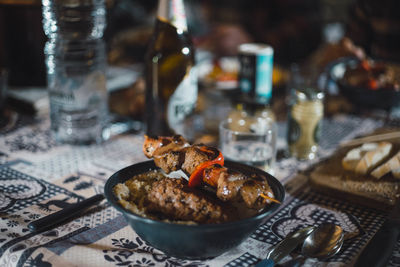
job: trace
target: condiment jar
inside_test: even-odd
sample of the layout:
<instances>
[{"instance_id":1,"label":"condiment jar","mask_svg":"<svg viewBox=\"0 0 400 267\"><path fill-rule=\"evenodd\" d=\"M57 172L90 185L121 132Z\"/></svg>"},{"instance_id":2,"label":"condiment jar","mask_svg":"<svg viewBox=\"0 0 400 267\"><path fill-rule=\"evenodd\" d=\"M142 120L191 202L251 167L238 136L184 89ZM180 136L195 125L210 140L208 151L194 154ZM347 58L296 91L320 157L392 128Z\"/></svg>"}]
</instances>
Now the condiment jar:
<instances>
[{"instance_id":1,"label":"condiment jar","mask_svg":"<svg viewBox=\"0 0 400 267\"><path fill-rule=\"evenodd\" d=\"M287 141L290 154L299 159L315 159L321 136L321 124L324 112L324 104L323 106L324 93L313 88L308 87L304 89L294 89L290 101L290 106L288 114Z\"/></svg>"}]
</instances>

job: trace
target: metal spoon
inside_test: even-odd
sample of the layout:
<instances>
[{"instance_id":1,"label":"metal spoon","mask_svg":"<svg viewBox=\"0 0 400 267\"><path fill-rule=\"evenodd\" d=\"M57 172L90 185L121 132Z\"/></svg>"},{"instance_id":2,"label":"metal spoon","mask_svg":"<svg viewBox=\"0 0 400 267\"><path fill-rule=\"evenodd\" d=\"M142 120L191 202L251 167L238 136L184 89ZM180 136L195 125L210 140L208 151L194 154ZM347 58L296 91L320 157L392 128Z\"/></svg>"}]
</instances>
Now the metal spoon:
<instances>
[{"instance_id":1,"label":"metal spoon","mask_svg":"<svg viewBox=\"0 0 400 267\"><path fill-rule=\"evenodd\" d=\"M299 244L303 243L306 238L314 231L316 227L312 226L308 227L302 228L289 234L281 241L275 246L271 249L267 255L266 259L261 260L255 267L272 267L287 255L291 253Z\"/></svg>"},{"instance_id":2,"label":"metal spoon","mask_svg":"<svg viewBox=\"0 0 400 267\"><path fill-rule=\"evenodd\" d=\"M304 242L302 247L301 252L302 257L289 261L285 266L289 266L291 267L298 266L307 258L314 258L321 259L330 257L334 255L339 252L341 248L343 243L344 237L343 229L339 226L330 223L326 223L319 226L306 238Z\"/></svg>"},{"instance_id":3,"label":"metal spoon","mask_svg":"<svg viewBox=\"0 0 400 267\"><path fill-rule=\"evenodd\" d=\"M343 243L344 236L342 228L340 226L328 223L330 224L323 224L316 229L304 242L301 251L304 256L312 258L319 258L317 259L326 258L332 256L337 253L340 249Z\"/></svg>"}]
</instances>

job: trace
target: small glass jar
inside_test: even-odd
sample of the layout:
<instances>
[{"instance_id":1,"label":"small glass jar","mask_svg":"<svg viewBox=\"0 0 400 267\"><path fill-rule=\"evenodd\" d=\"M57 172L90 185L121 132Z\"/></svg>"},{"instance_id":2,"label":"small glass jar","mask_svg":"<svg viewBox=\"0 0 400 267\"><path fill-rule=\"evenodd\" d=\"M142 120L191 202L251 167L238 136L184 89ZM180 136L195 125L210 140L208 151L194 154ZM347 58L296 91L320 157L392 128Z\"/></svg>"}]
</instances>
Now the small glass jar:
<instances>
[{"instance_id":1,"label":"small glass jar","mask_svg":"<svg viewBox=\"0 0 400 267\"><path fill-rule=\"evenodd\" d=\"M321 136L321 124L324 112L324 107L323 103L324 97L324 93L310 87L303 89L295 89L292 93L290 101L290 106L288 114L288 122L287 139L289 151L291 155L299 159L315 159L319 145L319 141Z\"/></svg>"}]
</instances>

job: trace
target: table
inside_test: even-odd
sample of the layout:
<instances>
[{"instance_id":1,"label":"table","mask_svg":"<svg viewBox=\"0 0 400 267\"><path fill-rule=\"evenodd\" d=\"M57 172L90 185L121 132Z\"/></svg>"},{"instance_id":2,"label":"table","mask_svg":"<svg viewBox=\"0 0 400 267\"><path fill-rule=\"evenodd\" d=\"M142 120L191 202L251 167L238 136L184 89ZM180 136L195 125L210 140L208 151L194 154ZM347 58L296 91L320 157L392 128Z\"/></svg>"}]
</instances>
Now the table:
<instances>
[{"instance_id":1,"label":"table","mask_svg":"<svg viewBox=\"0 0 400 267\"><path fill-rule=\"evenodd\" d=\"M310 165L330 155L341 141L351 139L358 135L370 132L383 125L382 120L363 118L346 114L323 120L323 138L318 158L310 162L304 162L288 157L278 157L275 176L285 185L287 192L285 201L277 211L271 214L267 222L258 229L241 245L216 258L203 261L194 261L178 259L168 256L146 244L127 224L120 213L104 202L88 211L84 215L56 228L38 234L29 232L27 227L28 223L102 191L106 179L121 168L146 159L141 151L143 132L115 136L103 144L79 147L64 145L57 145L51 137L48 116L36 118L20 115L15 120L13 127L0 130L0 266L251 266L265 256L269 248L294 229L327 221L333 222L342 226L346 234L345 242L340 253L326 261L307 260L304 266L348 266L352 264L363 247L384 222L387 215L381 211L365 208L320 194L309 189L296 190L300 183L294 180L297 173L307 169ZM284 139L286 125L283 121L279 126L278 148L284 149L286 145ZM390 266L400 266L400 239L390 261ZM290 259L289 255L284 261Z\"/></svg>"}]
</instances>

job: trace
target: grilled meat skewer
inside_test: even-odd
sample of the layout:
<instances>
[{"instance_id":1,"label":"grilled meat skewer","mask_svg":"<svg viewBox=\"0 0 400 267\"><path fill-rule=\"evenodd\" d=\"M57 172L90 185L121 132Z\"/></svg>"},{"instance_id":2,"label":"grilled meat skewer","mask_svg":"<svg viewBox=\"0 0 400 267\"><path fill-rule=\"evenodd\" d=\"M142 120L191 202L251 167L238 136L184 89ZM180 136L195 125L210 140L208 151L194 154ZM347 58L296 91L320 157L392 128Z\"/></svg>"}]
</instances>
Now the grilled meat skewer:
<instances>
[{"instance_id":1,"label":"grilled meat skewer","mask_svg":"<svg viewBox=\"0 0 400 267\"><path fill-rule=\"evenodd\" d=\"M273 199L273 194L265 177L256 176L249 177L241 173L230 170L218 164L212 164L212 161L216 159L220 153L218 149L202 145L190 145L182 136L152 138L145 135L145 141L143 147L143 151L148 158L153 158L156 165L168 174L173 171L182 170L189 176L198 171L199 166L204 166L204 171L202 167L203 181L216 188L217 193L217 197L224 201L242 199L248 207L259 209L263 207ZM189 180L189 186L192 184Z\"/></svg>"},{"instance_id":2,"label":"grilled meat skewer","mask_svg":"<svg viewBox=\"0 0 400 267\"><path fill-rule=\"evenodd\" d=\"M184 139L180 136L153 138L145 135L145 140L143 146L143 150L146 157L153 158L156 165L162 169L165 173L169 173L173 171L181 170L189 175L194 172L197 166L216 157L219 153L218 149L213 148L200 145L191 145Z\"/></svg>"},{"instance_id":3,"label":"grilled meat skewer","mask_svg":"<svg viewBox=\"0 0 400 267\"><path fill-rule=\"evenodd\" d=\"M259 209L264 207L266 203L269 203L274 196L272 191L265 177L257 176L248 177L242 173L233 170L229 170L228 168L216 164L208 167L204 170L204 181L210 185L216 187L216 193L218 198L224 201L235 200L233 199L241 198L248 207ZM265 197L261 196L262 193Z\"/></svg>"}]
</instances>

